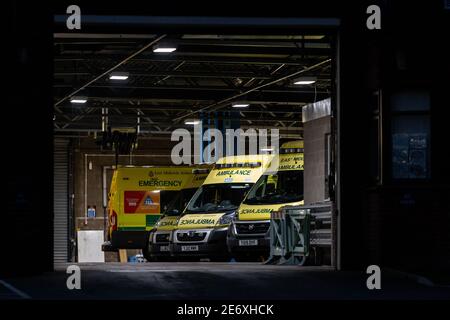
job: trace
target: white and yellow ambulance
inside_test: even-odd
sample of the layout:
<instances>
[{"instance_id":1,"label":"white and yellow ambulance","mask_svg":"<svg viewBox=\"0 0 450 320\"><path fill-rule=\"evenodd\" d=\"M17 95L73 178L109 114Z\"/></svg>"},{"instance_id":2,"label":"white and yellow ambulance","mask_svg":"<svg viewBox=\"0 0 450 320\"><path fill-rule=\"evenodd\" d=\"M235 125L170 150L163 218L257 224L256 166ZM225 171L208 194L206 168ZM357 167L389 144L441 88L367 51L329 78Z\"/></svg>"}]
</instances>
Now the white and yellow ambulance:
<instances>
[{"instance_id":1,"label":"white and yellow ambulance","mask_svg":"<svg viewBox=\"0 0 450 320\"><path fill-rule=\"evenodd\" d=\"M167 210L173 199L179 197L179 202L172 204L172 209L183 210L180 204L188 200L198 187L191 185L197 174L192 166L118 166L113 173L108 202L108 216L109 220L108 239L102 246L102 251L115 251L119 249L146 249L150 232L163 213Z\"/></svg>"},{"instance_id":2,"label":"white and yellow ambulance","mask_svg":"<svg viewBox=\"0 0 450 320\"><path fill-rule=\"evenodd\" d=\"M167 209L155 225L151 231L148 240L148 245L144 253L144 257L149 261L164 261L170 259L170 252L169 241L171 233L176 226L177 220L192 197L197 189L202 185L211 169L211 165L203 165L195 168L191 177L191 182L187 184L185 189L181 190L179 194L174 197L168 205Z\"/></svg>"},{"instance_id":3,"label":"white and yellow ambulance","mask_svg":"<svg viewBox=\"0 0 450 320\"><path fill-rule=\"evenodd\" d=\"M250 190L237 211L236 218L230 226L227 237L227 244L230 254L238 261L246 261L258 259L262 257L267 258L270 251L270 236L269 232L271 211L278 211L281 207L290 205L294 206L303 204L303 188L304 164L303 141L299 140L285 143L281 146L278 158L278 170L274 172L269 171L265 172Z\"/></svg>"},{"instance_id":4,"label":"white and yellow ambulance","mask_svg":"<svg viewBox=\"0 0 450 320\"><path fill-rule=\"evenodd\" d=\"M249 190L266 170L272 159L273 155L243 155L224 157L219 159L201 187L197 191L189 202L171 234L170 241L170 252L173 257L207 257L213 260L220 260L225 259L229 256L226 244L226 238L228 227L234 217L237 209Z\"/></svg>"}]
</instances>

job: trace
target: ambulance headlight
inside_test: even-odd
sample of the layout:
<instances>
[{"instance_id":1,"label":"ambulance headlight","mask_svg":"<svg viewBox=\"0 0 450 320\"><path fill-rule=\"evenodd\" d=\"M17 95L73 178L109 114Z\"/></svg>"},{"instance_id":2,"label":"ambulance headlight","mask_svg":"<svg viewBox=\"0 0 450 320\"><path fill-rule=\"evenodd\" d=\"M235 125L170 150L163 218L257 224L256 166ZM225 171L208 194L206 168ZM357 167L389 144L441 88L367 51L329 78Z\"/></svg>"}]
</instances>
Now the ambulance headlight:
<instances>
[{"instance_id":1,"label":"ambulance headlight","mask_svg":"<svg viewBox=\"0 0 450 320\"><path fill-rule=\"evenodd\" d=\"M234 219L236 215L236 212L230 212L232 213L225 214L218 220L217 224L220 225L227 225L231 223Z\"/></svg>"}]
</instances>

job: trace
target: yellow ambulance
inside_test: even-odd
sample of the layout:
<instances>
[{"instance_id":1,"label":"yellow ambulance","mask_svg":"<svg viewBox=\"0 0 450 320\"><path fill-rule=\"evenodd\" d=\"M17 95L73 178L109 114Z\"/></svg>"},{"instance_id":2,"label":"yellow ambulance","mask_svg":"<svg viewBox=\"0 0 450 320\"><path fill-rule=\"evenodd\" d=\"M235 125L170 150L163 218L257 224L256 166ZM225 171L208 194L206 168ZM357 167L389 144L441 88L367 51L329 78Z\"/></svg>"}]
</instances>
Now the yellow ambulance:
<instances>
[{"instance_id":1,"label":"yellow ambulance","mask_svg":"<svg viewBox=\"0 0 450 320\"><path fill-rule=\"evenodd\" d=\"M223 260L229 257L226 242L227 228L235 216L236 211L246 194L271 163L272 155L243 155L224 157L219 159L201 187L197 191L189 202L171 234L170 239L170 251L172 256L176 258L187 257L207 257L213 260Z\"/></svg>"},{"instance_id":2,"label":"yellow ambulance","mask_svg":"<svg viewBox=\"0 0 450 320\"><path fill-rule=\"evenodd\" d=\"M161 216L171 205L173 209L182 210L182 206L176 207L188 200L198 187L193 184L193 180L197 179L199 174L205 176L205 173L196 173L195 168L190 166L118 166L113 173L108 202L108 216L109 220L108 239L102 246L102 251L115 251L119 249L146 249L150 232ZM179 202L171 203L175 199L179 199Z\"/></svg>"},{"instance_id":3,"label":"yellow ambulance","mask_svg":"<svg viewBox=\"0 0 450 320\"><path fill-rule=\"evenodd\" d=\"M197 189L202 185L209 173L211 166L209 165L204 165L195 169L194 169L190 184L171 200L167 209L150 232L150 235L148 239L148 245L144 253L144 257L149 261L163 261L170 260L170 236L177 223L178 218Z\"/></svg>"},{"instance_id":4,"label":"yellow ambulance","mask_svg":"<svg viewBox=\"0 0 450 320\"><path fill-rule=\"evenodd\" d=\"M303 141L299 140L285 143L281 146L278 158L278 170L274 172L267 171L260 178L251 189L237 211L237 216L230 226L227 237L227 244L230 254L238 261L248 261L257 259L262 257L267 258L270 252L270 218L271 212L279 210L281 207L290 205L294 206L303 204L304 159L303 146Z\"/></svg>"}]
</instances>

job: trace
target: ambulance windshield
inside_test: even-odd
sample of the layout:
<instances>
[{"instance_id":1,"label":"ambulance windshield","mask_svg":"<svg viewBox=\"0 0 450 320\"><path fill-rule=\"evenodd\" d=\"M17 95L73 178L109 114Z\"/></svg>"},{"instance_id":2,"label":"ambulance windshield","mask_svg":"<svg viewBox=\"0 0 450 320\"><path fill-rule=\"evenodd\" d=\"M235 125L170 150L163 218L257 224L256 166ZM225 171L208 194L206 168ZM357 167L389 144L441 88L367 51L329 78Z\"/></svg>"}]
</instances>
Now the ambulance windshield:
<instances>
[{"instance_id":1,"label":"ambulance windshield","mask_svg":"<svg viewBox=\"0 0 450 320\"><path fill-rule=\"evenodd\" d=\"M192 197L197 189L198 188L191 188L187 189L184 189L177 193L172 199L167 206L167 210L163 213L168 216L176 216L180 215L183 210L186 206L189 201Z\"/></svg>"},{"instance_id":2,"label":"ambulance windshield","mask_svg":"<svg viewBox=\"0 0 450 320\"><path fill-rule=\"evenodd\" d=\"M286 171L279 171L274 174L265 174L257 181L254 187L250 190L248 195L244 202L246 204L252 205L265 204L276 204L294 202L298 202L303 200L303 170L288 170Z\"/></svg>"},{"instance_id":3,"label":"ambulance windshield","mask_svg":"<svg viewBox=\"0 0 450 320\"><path fill-rule=\"evenodd\" d=\"M209 213L220 212L237 209L248 191L253 184L251 183L230 183L226 184L217 184L203 185L194 195L184 213Z\"/></svg>"}]
</instances>

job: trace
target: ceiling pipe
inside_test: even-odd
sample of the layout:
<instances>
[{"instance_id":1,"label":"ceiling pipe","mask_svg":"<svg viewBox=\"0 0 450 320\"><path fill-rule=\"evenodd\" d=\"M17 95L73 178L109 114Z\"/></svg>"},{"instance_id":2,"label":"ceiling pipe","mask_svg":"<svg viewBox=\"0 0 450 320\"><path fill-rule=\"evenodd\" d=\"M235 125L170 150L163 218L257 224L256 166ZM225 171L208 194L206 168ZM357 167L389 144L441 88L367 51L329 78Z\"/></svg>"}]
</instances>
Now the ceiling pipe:
<instances>
[{"instance_id":1,"label":"ceiling pipe","mask_svg":"<svg viewBox=\"0 0 450 320\"><path fill-rule=\"evenodd\" d=\"M101 78L105 76L119 67L127 62L131 59L155 44L165 37L167 36L164 34L152 41L146 45L117 64L103 73L91 80L79 88L69 94L55 103L54 107L56 107L69 98L76 94L96 81Z\"/></svg>"}]
</instances>

